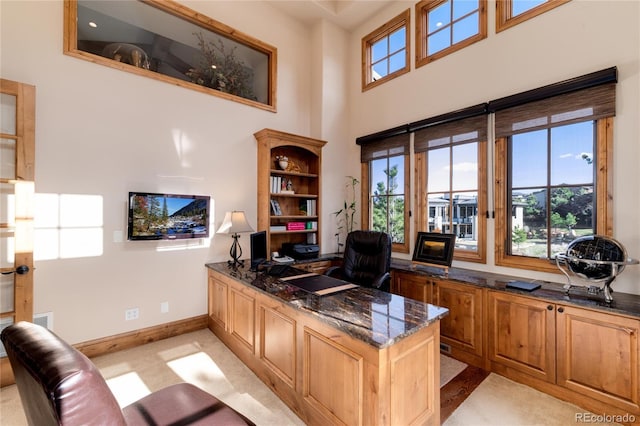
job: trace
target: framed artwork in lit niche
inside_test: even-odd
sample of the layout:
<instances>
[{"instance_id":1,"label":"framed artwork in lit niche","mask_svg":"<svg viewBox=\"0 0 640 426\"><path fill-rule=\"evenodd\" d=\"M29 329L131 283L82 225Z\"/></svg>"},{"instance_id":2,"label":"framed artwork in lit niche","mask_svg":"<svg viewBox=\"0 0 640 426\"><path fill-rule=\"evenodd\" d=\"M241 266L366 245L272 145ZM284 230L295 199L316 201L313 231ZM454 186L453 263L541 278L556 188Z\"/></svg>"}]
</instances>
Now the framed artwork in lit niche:
<instances>
[{"instance_id":1,"label":"framed artwork in lit niche","mask_svg":"<svg viewBox=\"0 0 640 426\"><path fill-rule=\"evenodd\" d=\"M276 113L276 77L277 49L263 42L171 0L64 0L64 53L85 60L227 99L271 111Z\"/></svg>"}]
</instances>

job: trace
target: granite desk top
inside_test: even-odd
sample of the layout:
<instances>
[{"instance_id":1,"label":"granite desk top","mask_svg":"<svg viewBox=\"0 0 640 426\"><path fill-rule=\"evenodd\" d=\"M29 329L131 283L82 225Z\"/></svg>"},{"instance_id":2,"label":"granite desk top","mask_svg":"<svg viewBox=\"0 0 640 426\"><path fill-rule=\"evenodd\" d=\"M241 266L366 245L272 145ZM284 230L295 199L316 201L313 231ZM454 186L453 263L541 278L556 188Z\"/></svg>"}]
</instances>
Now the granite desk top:
<instances>
[{"instance_id":1,"label":"granite desk top","mask_svg":"<svg viewBox=\"0 0 640 426\"><path fill-rule=\"evenodd\" d=\"M352 337L379 349L387 347L425 327L439 320L449 313L447 309L371 288L360 287L343 291L330 295L318 296L304 291L264 272L253 272L247 267L229 267L226 262L205 264L205 266L286 304L340 330Z\"/></svg>"},{"instance_id":2,"label":"granite desk top","mask_svg":"<svg viewBox=\"0 0 640 426\"><path fill-rule=\"evenodd\" d=\"M594 309L606 312L616 313L640 318L640 296L632 294L617 292L612 287L613 301L607 304L602 294L588 294L587 287L573 286L568 294L564 288L564 284L492 273L458 268L450 268L447 275L441 268L413 264L410 260L392 259L391 266L393 270L405 271L477 286L519 295L542 299L551 303L558 303ZM535 282L542 285L539 289L532 291L514 289L505 287L511 281L518 281Z\"/></svg>"}]
</instances>

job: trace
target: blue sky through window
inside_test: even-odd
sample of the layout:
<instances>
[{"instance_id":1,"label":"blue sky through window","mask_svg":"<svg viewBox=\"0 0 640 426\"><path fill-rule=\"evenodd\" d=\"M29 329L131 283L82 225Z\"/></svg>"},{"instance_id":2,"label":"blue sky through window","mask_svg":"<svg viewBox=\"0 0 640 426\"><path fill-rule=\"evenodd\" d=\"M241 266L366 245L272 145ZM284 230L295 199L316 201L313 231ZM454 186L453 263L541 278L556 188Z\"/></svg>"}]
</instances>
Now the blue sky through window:
<instances>
[{"instance_id":1,"label":"blue sky through window","mask_svg":"<svg viewBox=\"0 0 640 426\"><path fill-rule=\"evenodd\" d=\"M514 17L526 12L538 6L547 2L547 0L512 0L512 16Z\"/></svg>"},{"instance_id":2,"label":"blue sky through window","mask_svg":"<svg viewBox=\"0 0 640 426\"><path fill-rule=\"evenodd\" d=\"M427 13L427 55L432 55L479 33L479 0L449 0Z\"/></svg>"}]
</instances>

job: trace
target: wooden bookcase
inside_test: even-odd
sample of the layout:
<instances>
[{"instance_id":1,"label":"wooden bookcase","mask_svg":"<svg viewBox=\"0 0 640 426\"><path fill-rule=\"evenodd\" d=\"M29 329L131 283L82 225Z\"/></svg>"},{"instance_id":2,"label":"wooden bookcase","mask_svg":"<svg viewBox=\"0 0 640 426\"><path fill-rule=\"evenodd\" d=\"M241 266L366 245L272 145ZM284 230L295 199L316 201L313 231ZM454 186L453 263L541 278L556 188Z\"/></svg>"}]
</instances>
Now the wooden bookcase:
<instances>
[{"instance_id":1,"label":"wooden bookcase","mask_svg":"<svg viewBox=\"0 0 640 426\"><path fill-rule=\"evenodd\" d=\"M269 254L274 251L282 252L282 246L286 243L312 243L320 245L321 225L321 153L326 141L301 136L270 129L264 129L254 134L258 144L257 173L257 201L258 231L266 231ZM293 193L283 192L281 185L271 185L273 181L289 183ZM284 170L279 166L277 157L285 155L288 159L288 166ZM293 222L304 223L305 229L286 230ZM272 201L276 202L280 211L274 212ZM314 211L309 211L308 206Z\"/></svg>"}]
</instances>

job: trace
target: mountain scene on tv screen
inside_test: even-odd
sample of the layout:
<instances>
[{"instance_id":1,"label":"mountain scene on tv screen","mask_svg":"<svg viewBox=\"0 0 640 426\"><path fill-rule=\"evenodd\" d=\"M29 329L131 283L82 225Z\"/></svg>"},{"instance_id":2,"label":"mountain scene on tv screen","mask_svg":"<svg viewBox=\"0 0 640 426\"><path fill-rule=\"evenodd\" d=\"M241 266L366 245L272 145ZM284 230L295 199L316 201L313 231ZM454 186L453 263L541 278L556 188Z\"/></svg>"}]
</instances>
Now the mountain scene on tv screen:
<instances>
[{"instance_id":1,"label":"mountain scene on tv screen","mask_svg":"<svg viewBox=\"0 0 640 426\"><path fill-rule=\"evenodd\" d=\"M139 195L134 197L132 225L134 237L155 237L160 238L173 236L178 237L191 236L195 238L206 235L207 229L207 200L173 197Z\"/></svg>"}]
</instances>

